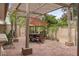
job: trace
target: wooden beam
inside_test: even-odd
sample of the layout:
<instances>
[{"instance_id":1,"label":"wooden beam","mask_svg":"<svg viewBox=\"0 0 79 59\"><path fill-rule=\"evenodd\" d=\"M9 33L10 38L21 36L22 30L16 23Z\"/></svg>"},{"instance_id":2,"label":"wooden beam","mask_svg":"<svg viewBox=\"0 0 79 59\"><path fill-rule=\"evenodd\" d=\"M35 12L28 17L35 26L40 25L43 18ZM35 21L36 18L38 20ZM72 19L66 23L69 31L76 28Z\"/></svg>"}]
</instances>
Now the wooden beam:
<instances>
[{"instance_id":1,"label":"wooden beam","mask_svg":"<svg viewBox=\"0 0 79 59\"><path fill-rule=\"evenodd\" d=\"M56 9L46 12L42 14L42 13L35 12L35 10L36 10L40 8L41 8L47 4L45 2L45 4L41 6L33 11L29 12L32 14L44 15L45 14L56 10L61 8L65 7L66 4ZM17 12L24 12L25 14L26 11L18 9L17 8ZM57 2L57 4L58 4L58 3Z\"/></svg>"},{"instance_id":2,"label":"wooden beam","mask_svg":"<svg viewBox=\"0 0 79 59\"><path fill-rule=\"evenodd\" d=\"M40 6L34 10L33 11L33 12L37 10L38 10L46 5L46 3L42 3L44 4L41 6Z\"/></svg>"},{"instance_id":3,"label":"wooden beam","mask_svg":"<svg viewBox=\"0 0 79 59\"><path fill-rule=\"evenodd\" d=\"M68 4L64 3L55 3L58 5L66 7L72 6L72 4L70 2L69 4L67 3Z\"/></svg>"},{"instance_id":4,"label":"wooden beam","mask_svg":"<svg viewBox=\"0 0 79 59\"><path fill-rule=\"evenodd\" d=\"M34 14L43 15L50 12L54 11L58 9L59 9L64 7L59 7L59 8L49 11L43 14L42 13L34 12L35 11L30 12L30 14ZM26 11L18 9L17 8L17 12L21 12L26 13Z\"/></svg>"},{"instance_id":5,"label":"wooden beam","mask_svg":"<svg viewBox=\"0 0 79 59\"><path fill-rule=\"evenodd\" d=\"M29 16L30 18L29 11L29 3L26 4L26 10L27 8L26 13L26 24L25 35L26 39L25 48L29 48Z\"/></svg>"},{"instance_id":6,"label":"wooden beam","mask_svg":"<svg viewBox=\"0 0 79 59\"><path fill-rule=\"evenodd\" d=\"M20 7L21 3L20 2L16 8L16 10Z\"/></svg>"},{"instance_id":7,"label":"wooden beam","mask_svg":"<svg viewBox=\"0 0 79 59\"><path fill-rule=\"evenodd\" d=\"M7 3L5 3L4 8L4 20L5 20L7 13L9 4Z\"/></svg>"},{"instance_id":8,"label":"wooden beam","mask_svg":"<svg viewBox=\"0 0 79 59\"><path fill-rule=\"evenodd\" d=\"M77 5L78 14L77 17L78 17L77 22L77 56L79 56L79 2Z\"/></svg>"},{"instance_id":9,"label":"wooden beam","mask_svg":"<svg viewBox=\"0 0 79 59\"><path fill-rule=\"evenodd\" d=\"M62 3L54 3L56 4L62 6L58 8L47 12L44 14L51 12L59 9L65 7L70 7L66 4ZM74 4L70 4L70 6L72 5Z\"/></svg>"},{"instance_id":10,"label":"wooden beam","mask_svg":"<svg viewBox=\"0 0 79 59\"><path fill-rule=\"evenodd\" d=\"M61 6L61 7L55 9L44 13L44 14L57 10L64 7L65 6Z\"/></svg>"},{"instance_id":11,"label":"wooden beam","mask_svg":"<svg viewBox=\"0 0 79 59\"><path fill-rule=\"evenodd\" d=\"M32 14L44 15L45 14L34 12L29 12Z\"/></svg>"},{"instance_id":12,"label":"wooden beam","mask_svg":"<svg viewBox=\"0 0 79 59\"><path fill-rule=\"evenodd\" d=\"M45 14L34 12L30 12L30 14L34 14L43 15ZM17 9L17 12L21 12L25 13L27 12L19 9Z\"/></svg>"}]
</instances>

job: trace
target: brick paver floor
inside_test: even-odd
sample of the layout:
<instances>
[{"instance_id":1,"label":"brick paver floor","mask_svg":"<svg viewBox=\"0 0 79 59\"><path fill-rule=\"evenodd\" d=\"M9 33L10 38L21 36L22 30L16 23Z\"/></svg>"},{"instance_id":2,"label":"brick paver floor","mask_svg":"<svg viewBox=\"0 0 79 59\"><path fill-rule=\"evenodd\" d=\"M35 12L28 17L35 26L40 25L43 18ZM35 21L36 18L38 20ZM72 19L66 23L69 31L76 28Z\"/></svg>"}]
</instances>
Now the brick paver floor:
<instances>
[{"instance_id":1,"label":"brick paver floor","mask_svg":"<svg viewBox=\"0 0 79 59\"><path fill-rule=\"evenodd\" d=\"M59 42L51 40L45 40L44 44L38 43L30 43L30 47L34 48L33 49L33 54L29 55L30 56L76 56L77 54L77 50L76 46L72 46L70 47L66 46L63 44ZM19 42L14 43L13 47L14 45L14 48L6 49L5 48L6 56L21 56L22 55L21 52L21 48L23 48L25 43L25 39L26 38L23 37L19 38Z\"/></svg>"}]
</instances>

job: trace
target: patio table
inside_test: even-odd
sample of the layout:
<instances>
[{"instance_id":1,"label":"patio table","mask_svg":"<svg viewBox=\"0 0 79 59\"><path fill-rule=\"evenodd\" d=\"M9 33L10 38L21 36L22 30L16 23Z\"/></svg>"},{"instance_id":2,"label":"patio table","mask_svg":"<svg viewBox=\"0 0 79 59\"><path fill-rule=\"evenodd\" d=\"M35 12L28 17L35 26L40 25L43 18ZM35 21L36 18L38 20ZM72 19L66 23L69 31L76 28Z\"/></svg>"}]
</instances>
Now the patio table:
<instances>
[{"instance_id":1,"label":"patio table","mask_svg":"<svg viewBox=\"0 0 79 59\"><path fill-rule=\"evenodd\" d=\"M2 55L4 50L3 48L3 44L8 41L6 35L1 33L0 34L0 55Z\"/></svg>"},{"instance_id":2,"label":"patio table","mask_svg":"<svg viewBox=\"0 0 79 59\"><path fill-rule=\"evenodd\" d=\"M30 41L34 41L35 43L35 41L43 43L45 38L44 37L42 34L36 33L30 33Z\"/></svg>"},{"instance_id":3,"label":"patio table","mask_svg":"<svg viewBox=\"0 0 79 59\"><path fill-rule=\"evenodd\" d=\"M30 33L30 40L33 41L37 41L37 38L39 42L40 38L39 40L40 34L38 33Z\"/></svg>"}]
</instances>

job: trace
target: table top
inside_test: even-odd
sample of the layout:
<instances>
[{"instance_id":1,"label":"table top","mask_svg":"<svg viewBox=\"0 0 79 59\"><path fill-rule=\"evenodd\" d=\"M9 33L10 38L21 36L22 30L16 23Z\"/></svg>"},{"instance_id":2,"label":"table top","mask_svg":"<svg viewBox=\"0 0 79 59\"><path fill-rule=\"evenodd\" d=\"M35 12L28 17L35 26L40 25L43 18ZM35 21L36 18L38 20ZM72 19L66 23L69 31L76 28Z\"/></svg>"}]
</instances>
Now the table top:
<instances>
[{"instance_id":1,"label":"table top","mask_svg":"<svg viewBox=\"0 0 79 59\"><path fill-rule=\"evenodd\" d=\"M0 33L0 43L8 41L6 35L7 34L4 34Z\"/></svg>"},{"instance_id":2,"label":"table top","mask_svg":"<svg viewBox=\"0 0 79 59\"><path fill-rule=\"evenodd\" d=\"M41 33L30 33L30 35L39 35Z\"/></svg>"}]
</instances>

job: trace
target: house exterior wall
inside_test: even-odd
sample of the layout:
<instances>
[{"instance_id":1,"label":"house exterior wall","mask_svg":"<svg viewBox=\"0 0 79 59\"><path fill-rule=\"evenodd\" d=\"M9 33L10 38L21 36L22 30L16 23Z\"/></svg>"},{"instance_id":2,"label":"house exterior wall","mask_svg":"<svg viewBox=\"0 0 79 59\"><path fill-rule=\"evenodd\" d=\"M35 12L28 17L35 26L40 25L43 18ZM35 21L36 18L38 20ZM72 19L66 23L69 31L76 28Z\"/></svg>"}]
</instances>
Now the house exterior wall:
<instances>
[{"instance_id":1,"label":"house exterior wall","mask_svg":"<svg viewBox=\"0 0 79 59\"><path fill-rule=\"evenodd\" d=\"M0 24L0 33L4 33L6 30L6 25L4 24Z\"/></svg>"},{"instance_id":2,"label":"house exterior wall","mask_svg":"<svg viewBox=\"0 0 79 59\"><path fill-rule=\"evenodd\" d=\"M4 25L6 24L0 24L0 33L5 33L5 32L9 33L11 29L11 25L10 24Z\"/></svg>"}]
</instances>

